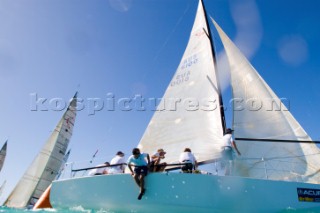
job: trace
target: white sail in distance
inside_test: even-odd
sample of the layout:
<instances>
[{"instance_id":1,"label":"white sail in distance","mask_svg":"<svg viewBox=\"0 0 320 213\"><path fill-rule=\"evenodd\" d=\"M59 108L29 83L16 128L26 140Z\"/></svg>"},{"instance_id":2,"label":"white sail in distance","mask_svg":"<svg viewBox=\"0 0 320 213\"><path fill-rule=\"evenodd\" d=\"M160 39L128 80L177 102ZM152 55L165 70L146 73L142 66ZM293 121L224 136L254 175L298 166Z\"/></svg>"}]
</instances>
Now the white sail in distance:
<instances>
[{"instance_id":1,"label":"white sail in distance","mask_svg":"<svg viewBox=\"0 0 320 213\"><path fill-rule=\"evenodd\" d=\"M5 180L0 187L0 197L1 197L6 184L6 180Z\"/></svg>"},{"instance_id":2,"label":"white sail in distance","mask_svg":"<svg viewBox=\"0 0 320 213\"><path fill-rule=\"evenodd\" d=\"M7 150L7 140L4 145L2 147L0 151L0 171L2 170L6 156Z\"/></svg>"},{"instance_id":3,"label":"white sail in distance","mask_svg":"<svg viewBox=\"0 0 320 213\"><path fill-rule=\"evenodd\" d=\"M246 176L256 178L266 178L278 180L298 180L313 183L320 183L320 174L318 168L320 160L320 153L318 148L282 102L257 72L250 63L223 31L216 22L212 19L222 41L229 62L231 79L232 91L234 100L233 105L234 116L233 121L234 135L243 158L238 161L239 172Z\"/></svg>"},{"instance_id":4,"label":"white sail in distance","mask_svg":"<svg viewBox=\"0 0 320 213\"><path fill-rule=\"evenodd\" d=\"M63 159L66 153L69 142L72 135L75 120L76 116L77 93L76 93L69 105L68 108L57 125L53 132L36 157L7 199L4 204L6 207L22 208L33 205L42 194L56 177L63 163Z\"/></svg>"},{"instance_id":5,"label":"white sail in distance","mask_svg":"<svg viewBox=\"0 0 320 213\"><path fill-rule=\"evenodd\" d=\"M144 152L151 154L155 152L159 148L163 148L167 152L165 161L168 163L176 163L181 152L186 148L190 148L197 158L198 162L201 162L221 157L221 146L219 143L223 135L223 127L221 117L219 99L219 94L213 56L211 49L211 43L208 34L208 29L202 3L200 0L197 13L187 46L177 70L168 87L141 140L138 146Z\"/></svg>"}]
</instances>

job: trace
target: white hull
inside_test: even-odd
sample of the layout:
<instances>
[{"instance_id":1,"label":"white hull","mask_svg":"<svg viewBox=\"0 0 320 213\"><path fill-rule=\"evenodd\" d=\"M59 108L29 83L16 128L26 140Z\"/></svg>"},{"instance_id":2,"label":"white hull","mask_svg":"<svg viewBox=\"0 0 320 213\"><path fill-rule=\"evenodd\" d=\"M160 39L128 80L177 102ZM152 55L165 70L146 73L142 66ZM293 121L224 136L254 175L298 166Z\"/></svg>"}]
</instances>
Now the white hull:
<instances>
[{"instance_id":1,"label":"white hull","mask_svg":"<svg viewBox=\"0 0 320 213\"><path fill-rule=\"evenodd\" d=\"M107 210L116 212L227 212L265 212L269 213L282 211L288 209L307 209L320 208L320 200L317 202L304 202L298 200L297 188L315 189L319 194L320 185L292 182L251 179L247 178L227 176L220 176L196 174L170 173L152 173L147 176L146 181L146 187L147 191L141 200L137 200L139 189L132 177L128 174L95 176L93 177L86 177L55 181L52 186L50 200L53 207L59 209L77 207L81 206L85 209Z\"/></svg>"}]
</instances>

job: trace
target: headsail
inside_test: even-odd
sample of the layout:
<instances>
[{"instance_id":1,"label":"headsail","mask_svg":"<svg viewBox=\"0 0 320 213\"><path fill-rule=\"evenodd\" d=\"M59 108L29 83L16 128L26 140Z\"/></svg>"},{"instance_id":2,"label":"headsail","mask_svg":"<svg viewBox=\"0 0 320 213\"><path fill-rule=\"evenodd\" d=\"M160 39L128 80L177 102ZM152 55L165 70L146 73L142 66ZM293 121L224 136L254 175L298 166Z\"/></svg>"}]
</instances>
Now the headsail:
<instances>
[{"instance_id":1,"label":"headsail","mask_svg":"<svg viewBox=\"0 0 320 213\"><path fill-rule=\"evenodd\" d=\"M192 29L188 44L177 70L147 128L138 146L144 151L151 154L159 148L167 149L166 162L169 163L177 162L179 154L188 146L197 157L199 162L221 157L221 148L218 142L222 140L223 130L219 101L219 90L218 92L213 56L211 50L211 43L208 37L208 29L202 3L203 2L199 1L196 18Z\"/></svg>"},{"instance_id":2,"label":"headsail","mask_svg":"<svg viewBox=\"0 0 320 213\"><path fill-rule=\"evenodd\" d=\"M1 149L0 152L0 171L1 171L4 164L5 158L6 158L7 146L7 140Z\"/></svg>"},{"instance_id":3,"label":"headsail","mask_svg":"<svg viewBox=\"0 0 320 213\"><path fill-rule=\"evenodd\" d=\"M18 183L5 202L4 205L10 207L21 208L26 207L29 205L33 205L36 201L56 177L63 162L64 157L73 131L74 124L76 116L77 93L76 93L67 110L64 114L50 137Z\"/></svg>"},{"instance_id":4,"label":"headsail","mask_svg":"<svg viewBox=\"0 0 320 213\"><path fill-rule=\"evenodd\" d=\"M320 153L318 147L313 143L299 143L299 141L312 141L311 139L281 101L257 72L241 52L233 43L214 20L212 19L224 46L229 63L234 103L234 121L233 119L234 134L243 158L238 164L241 173L246 176L257 178L264 178L284 180L301 180L314 183L320 183L320 175L319 171ZM258 140L267 138L269 142ZM291 143L285 143L287 139L294 142Z\"/></svg>"}]
</instances>

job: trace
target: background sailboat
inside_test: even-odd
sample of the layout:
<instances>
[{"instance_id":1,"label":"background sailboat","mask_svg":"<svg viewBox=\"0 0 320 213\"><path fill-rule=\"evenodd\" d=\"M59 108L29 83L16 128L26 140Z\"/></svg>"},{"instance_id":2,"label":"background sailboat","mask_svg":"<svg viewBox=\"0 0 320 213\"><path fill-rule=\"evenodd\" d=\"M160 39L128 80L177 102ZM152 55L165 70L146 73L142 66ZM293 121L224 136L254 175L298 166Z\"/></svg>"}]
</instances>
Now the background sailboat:
<instances>
[{"instance_id":1,"label":"background sailboat","mask_svg":"<svg viewBox=\"0 0 320 213\"><path fill-rule=\"evenodd\" d=\"M8 207L22 208L27 207L34 204L51 183L57 176L62 164L64 163L63 159L64 159L69 142L72 135L75 120L76 116L77 93L76 93L66 111L59 122L51 135L41 150L18 183L5 202L4 205Z\"/></svg>"},{"instance_id":2,"label":"background sailboat","mask_svg":"<svg viewBox=\"0 0 320 213\"><path fill-rule=\"evenodd\" d=\"M3 182L0 187L0 197L1 197L4 189L6 185L7 181L6 180L4 181Z\"/></svg>"},{"instance_id":3,"label":"background sailboat","mask_svg":"<svg viewBox=\"0 0 320 213\"><path fill-rule=\"evenodd\" d=\"M0 151L0 171L1 171L4 164L5 158L6 158L7 148L7 140L2 147Z\"/></svg>"},{"instance_id":4,"label":"background sailboat","mask_svg":"<svg viewBox=\"0 0 320 213\"><path fill-rule=\"evenodd\" d=\"M6 185L6 180L5 180L0 187L0 197L1 197L4 189Z\"/></svg>"}]
</instances>

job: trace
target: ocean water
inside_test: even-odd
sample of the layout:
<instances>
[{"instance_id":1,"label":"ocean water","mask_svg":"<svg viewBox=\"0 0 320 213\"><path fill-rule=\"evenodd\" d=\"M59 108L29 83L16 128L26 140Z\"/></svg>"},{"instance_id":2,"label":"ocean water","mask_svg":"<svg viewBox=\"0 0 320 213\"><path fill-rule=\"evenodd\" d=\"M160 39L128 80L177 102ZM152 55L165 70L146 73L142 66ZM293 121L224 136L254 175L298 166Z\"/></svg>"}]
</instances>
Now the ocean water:
<instances>
[{"instance_id":1,"label":"ocean water","mask_svg":"<svg viewBox=\"0 0 320 213\"><path fill-rule=\"evenodd\" d=\"M56 213L54 212L61 213L121 213L116 211L112 212L103 210L92 210L84 209L80 207L68 209L60 210L62 209L47 209L35 210L21 209L17 209L4 207L0 207L0 213L2 212L13 213ZM315 209L302 210L288 209L278 212L276 213L320 213L320 207ZM234 212L237 213L242 213L240 212ZM170 212L165 212L168 213L172 213ZM231 213L229 212L224 212L227 213ZM251 213L249 212L244 212L247 213ZM131 212L135 212L137 211L133 211Z\"/></svg>"},{"instance_id":2,"label":"ocean water","mask_svg":"<svg viewBox=\"0 0 320 213\"><path fill-rule=\"evenodd\" d=\"M47 209L32 210L30 209L21 209L9 208L1 206L0 209L0 213L2 212L11 213L116 213L118 212L113 212L102 210L92 210L84 209L80 207L68 209Z\"/></svg>"}]
</instances>

